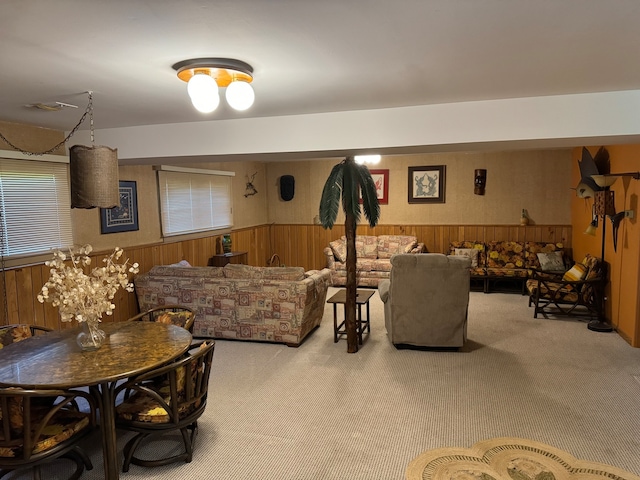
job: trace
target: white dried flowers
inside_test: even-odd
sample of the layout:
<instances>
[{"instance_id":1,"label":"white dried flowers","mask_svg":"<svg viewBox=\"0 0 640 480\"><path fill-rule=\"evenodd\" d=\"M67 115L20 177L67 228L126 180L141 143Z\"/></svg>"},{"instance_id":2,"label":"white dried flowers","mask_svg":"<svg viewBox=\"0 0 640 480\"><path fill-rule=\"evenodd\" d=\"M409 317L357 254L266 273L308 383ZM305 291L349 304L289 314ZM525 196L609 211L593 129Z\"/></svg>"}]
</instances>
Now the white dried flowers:
<instances>
[{"instance_id":1,"label":"white dried flowers","mask_svg":"<svg viewBox=\"0 0 640 480\"><path fill-rule=\"evenodd\" d=\"M90 254L92 250L91 245L85 245L75 252L70 248L68 257L61 251L55 251L53 260L48 261L44 264L51 267L49 280L45 283L37 297L40 303L49 302L54 306L59 308L61 321L70 321L75 318L78 322L83 322L89 319L101 319L103 314L112 315L115 305L111 302L120 286L130 292L134 289L133 284L129 282L129 273L134 274L139 273L138 263L129 264L128 259L121 263L117 263L124 251L118 247L108 256L103 259L104 266L93 268L88 275L84 272L84 267L88 267L91 263Z\"/></svg>"}]
</instances>

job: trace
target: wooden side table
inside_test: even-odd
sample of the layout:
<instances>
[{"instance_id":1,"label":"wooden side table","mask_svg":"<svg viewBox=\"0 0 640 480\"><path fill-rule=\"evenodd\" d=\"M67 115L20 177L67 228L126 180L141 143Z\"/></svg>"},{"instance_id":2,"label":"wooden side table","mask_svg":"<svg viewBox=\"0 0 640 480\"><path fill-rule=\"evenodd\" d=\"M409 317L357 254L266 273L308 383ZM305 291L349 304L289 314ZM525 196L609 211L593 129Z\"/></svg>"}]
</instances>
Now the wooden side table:
<instances>
[{"instance_id":1,"label":"wooden side table","mask_svg":"<svg viewBox=\"0 0 640 480\"><path fill-rule=\"evenodd\" d=\"M238 251L234 252L230 252L229 254L216 254L211 257L209 261L209 266L222 267L229 263L238 264L247 264L247 256L248 252L244 251Z\"/></svg>"},{"instance_id":2,"label":"wooden side table","mask_svg":"<svg viewBox=\"0 0 640 480\"><path fill-rule=\"evenodd\" d=\"M374 290L357 289L356 300L357 308L356 325L359 343L361 346L363 342L362 336L364 328L370 335L370 308L369 301L375 292ZM341 289L326 301L333 304L334 338L334 343L338 342L339 336L346 334L346 289ZM337 304L343 304L345 317L340 324L338 324L337 313ZM362 318L362 305L366 305L366 319Z\"/></svg>"}]
</instances>

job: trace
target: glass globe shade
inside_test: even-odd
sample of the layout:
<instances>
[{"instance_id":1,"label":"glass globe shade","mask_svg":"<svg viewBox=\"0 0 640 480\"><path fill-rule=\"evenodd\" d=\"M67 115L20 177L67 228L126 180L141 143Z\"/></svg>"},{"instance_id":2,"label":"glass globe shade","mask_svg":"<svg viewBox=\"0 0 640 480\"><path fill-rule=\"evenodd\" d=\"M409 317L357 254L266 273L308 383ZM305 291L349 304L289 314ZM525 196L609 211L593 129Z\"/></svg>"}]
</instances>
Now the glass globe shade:
<instances>
[{"instance_id":1,"label":"glass globe shade","mask_svg":"<svg viewBox=\"0 0 640 480\"><path fill-rule=\"evenodd\" d=\"M236 110L242 111L247 109L253 105L255 98L255 94L250 84L244 81L232 81L226 89L226 98L229 105Z\"/></svg>"},{"instance_id":2,"label":"glass globe shade","mask_svg":"<svg viewBox=\"0 0 640 480\"><path fill-rule=\"evenodd\" d=\"M203 113L209 113L215 110L219 104L219 97L217 84L211 76L204 74L196 74L188 81L187 90L193 105L197 110Z\"/></svg>"}]
</instances>

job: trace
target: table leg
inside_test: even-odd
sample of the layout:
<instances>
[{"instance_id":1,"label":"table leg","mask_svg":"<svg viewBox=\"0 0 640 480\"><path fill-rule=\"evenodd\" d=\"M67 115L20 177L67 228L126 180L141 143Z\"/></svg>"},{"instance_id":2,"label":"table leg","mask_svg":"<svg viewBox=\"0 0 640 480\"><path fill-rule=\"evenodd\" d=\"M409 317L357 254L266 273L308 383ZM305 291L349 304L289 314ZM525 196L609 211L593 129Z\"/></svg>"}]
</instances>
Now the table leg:
<instances>
[{"instance_id":1,"label":"table leg","mask_svg":"<svg viewBox=\"0 0 640 480\"><path fill-rule=\"evenodd\" d=\"M357 329L359 344L361 345L363 344L362 333L362 304L358 304L358 312L357 325Z\"/></svg>"},{"instance_id":2,"label":"table leg","mask_svg":"<svg viewBox=\"0 0 640 480\"><path fill-rule=\"evenodd\" d=\"M338 333L337 314L337 305L335 302L333 305L333 312L334 332L334 343L338 343Z\"/></svg>"},{"instance_id":3,"label":"table leg","mask_svg":"<svg viewBox=\"0 0 640 480\"><path fill-rule=\"evenodd\" d=\"M366 309L367 321L366 319L367 327L367 331L370 335L370 304L368 300L366 303Z\"/></svg>"},{"instance_id":4,"label":"table leg","mask_svg":"<svg viewBox=\"0 0 640 480\"><path fill-rule=\"evenodd\" d=\"M114 391L116 383L112 385L106 382L95 387L91 387L92 392L99 402L99 413L100 429L102 437L104 471L105 479L110 480L119 480L119 465L116 436L115 419L115 404Z\"/></svg>"}]
</instances>

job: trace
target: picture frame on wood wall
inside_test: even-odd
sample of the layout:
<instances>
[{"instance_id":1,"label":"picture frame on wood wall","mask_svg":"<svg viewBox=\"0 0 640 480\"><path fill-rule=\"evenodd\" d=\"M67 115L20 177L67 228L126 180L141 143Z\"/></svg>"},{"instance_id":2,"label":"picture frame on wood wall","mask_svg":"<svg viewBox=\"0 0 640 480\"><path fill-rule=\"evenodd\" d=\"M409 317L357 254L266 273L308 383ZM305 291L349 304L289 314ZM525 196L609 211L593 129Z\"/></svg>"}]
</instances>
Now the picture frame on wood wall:
<instances>
[{"instance_id":1,"label":"picture frame on wood wall","mask_svg":"<svg viewBox=\"0 0 640 480\"><path fill-rule=\"evenodd\" d=\"M439 165L437 166L418 166L408 167L408 203L412 204L419 203L445 203L446 173L446 165Z\"/></svg>"},{"instance_id":2,"label":"picture frame on wood wall","mask_svg":"<svg viewBox=\"0 0 640 480\"><path fill-rule=\"evenodd\" d=\"M388 204L389 180L389 169L370 169L369 171L376 187L376 192L379 204L384 205ZM362 199L360 196L360 203L362 203Z\"/></svg>"},{"instance_id":3,"label":"picture frame on wood wall","mask_svg":"<svg viewBox=\"0 0 640 480\"><path fill-rule=\"evenodd\" d=\"M110 209L100 208L101 222L101 234L106 234L139 230L138 217L137 194L137 186L135 181L119 181L120 205Z\"/></svg>"}]
</instances>

